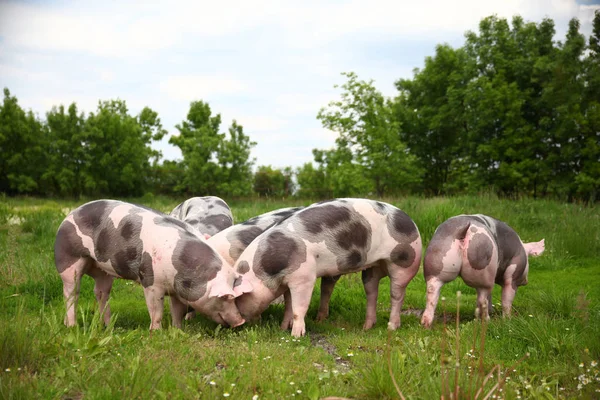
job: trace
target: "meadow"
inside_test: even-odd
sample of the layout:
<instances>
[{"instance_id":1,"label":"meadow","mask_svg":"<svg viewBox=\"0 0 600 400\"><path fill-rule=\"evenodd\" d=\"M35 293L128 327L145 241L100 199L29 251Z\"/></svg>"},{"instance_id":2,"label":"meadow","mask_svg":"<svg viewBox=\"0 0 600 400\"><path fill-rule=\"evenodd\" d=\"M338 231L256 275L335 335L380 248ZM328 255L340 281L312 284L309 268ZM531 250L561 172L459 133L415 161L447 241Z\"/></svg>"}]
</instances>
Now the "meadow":
<instances>
[{"instance_id":1,"label":"meadow","mask_svg":"<svg viewBox=\"0 0 600 400\"><path fill-rule=\"evenodd\" d=\"M600 209L596 206L565 204L547 200L503 200L490 195L443 198L398 198L385 200L406 211L417 222L425 247L438 225L450 216L465 213L484 213L505 221L518 232L523 241L547 240L544 255L530 259L529 284L518 289L512 319L502 319L499 286L493 290L494 313L486 325L474 319L475 291L458 279L444 287L432 330L422 329L419 316L425 305L425 283L421 271L409 285L402 312L402 326L391 334L386 328L389 315L389 279L381 280L377 325L369 331L362 331L366 301L359 273L341 278L332 296L329 320L315 323L319 294L317 283L307 317L307 336L296 340L278 327L283 315L283 304L271 305L258 324L227 330L201 316L185 323L182 330L171 328L167 309L161 331L148 332L150 322L140 285L116 279L110 299L113 316L107 328L100 323L93 293L93 280L87 276L82 280L77 328L65 328L62 283L54 266L53 249L56 230L68 211L85 202L28 198L0 198L0 399L151 399L189 399L204 398L261 399L345 397L355 399L432 398L600 398ZM299 200L230 201L236 222L276 208L311 203ZM128 200L168 212L179 202L174 199L150 196Z\"/></svg>"}]
</instances>

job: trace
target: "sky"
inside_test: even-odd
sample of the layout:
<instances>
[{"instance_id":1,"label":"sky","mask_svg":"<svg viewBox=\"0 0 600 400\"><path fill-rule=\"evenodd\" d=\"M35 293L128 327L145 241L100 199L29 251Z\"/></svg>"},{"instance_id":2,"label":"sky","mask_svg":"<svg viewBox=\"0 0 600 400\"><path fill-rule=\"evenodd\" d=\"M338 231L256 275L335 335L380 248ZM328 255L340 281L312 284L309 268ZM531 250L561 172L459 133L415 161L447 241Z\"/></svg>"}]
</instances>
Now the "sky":
<instances>
[{"instance_id":1,"label":"sky","mask_svg":"<svg viewBox=\"0 0 600 400\"><path fill-rule=\"evenodd\" d=\"M55 105L76 103L81 111L94 112L99 100L124 99L133 115L147 106L158 112L168 136L153 146L162 152L164 159L181 159L180 150L168 143L168 137L179 134L175 126L185 119L191 101L202 100L209 103L214 114L222 115L221 131L226 132L233 119L244 126L244 132L257 144L252 153L257 165L288 166L296 167L313 160L312 148L333 148L336 134L324 129L316 117L320 108L339 98L341 92L333 86L344 82L341 72L355 71L360 79L369 80L386 96L396 96L395 80L413 77L413 69L423 67L425 56L434 55L436 44L447 43L457 48L464 43L464 33L469 30L477 31L479 20L493 14L509 19L518 14L528 21L540 22L544 17L552 18L556 25L556 40L563 40L571 17L579 17L582 32L589 36L594 10L600 8L600 0L449 0L289 1L284 0L142 1L10 1L0 0L0 87L8 87L23 108L32 110L42 118Z\"/></svg>"}]
</instances>

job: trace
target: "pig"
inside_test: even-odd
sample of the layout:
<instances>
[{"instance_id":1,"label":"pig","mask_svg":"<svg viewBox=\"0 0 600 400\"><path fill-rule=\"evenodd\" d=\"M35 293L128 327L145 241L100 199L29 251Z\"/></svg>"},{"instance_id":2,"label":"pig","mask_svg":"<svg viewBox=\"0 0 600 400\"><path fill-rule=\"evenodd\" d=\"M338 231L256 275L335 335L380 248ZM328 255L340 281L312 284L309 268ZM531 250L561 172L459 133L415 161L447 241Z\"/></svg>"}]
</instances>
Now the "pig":
<instances>
[{"instance_id":1,"label":"pig","mask_svg":"<svg viewBox=\"0 0 600 400\"><path fill-rule=\"evenodd\" d=\"M230 265L234 264L242 253L252 241L266 230L286 219L304 207L289 207L276 210L256 216L238 224L229 227L212 236L207 241Z\"/></svg>"},{"instance_id":2,"label":"pig","mask_svg":"<svg viewBox=\"0 0 600 400\"><path fill-rule=\"evenodd\" d=\"M392 305L388 328L393 330L400 326L400 314L406 287L418 271L422 251L421 238L417 227L408 215L392 205L377 201L347 198L331 200L314 204L297 212L284 221L259 235L240 256L234 266L237 272L244 275L254 290L237 298L236 303L243 317L248 320L259 316L275 298L285 293L286 307L282 328L292 328L292 335L298 337L306 334L304 320L310 301L315 282L318 277L330 277L361 271L367 297L367 310L364 328L368 329L376 323L376 304L380 278L390 275Z\"/></svg>"},{"instance_id":3,"label":"pig","mask_svg":"<svg viewBox=\"0 0 600 400\"><path fill-rule=\"evenodd\" d=\"M116 277L136 281L142 285L151 321L150 329L160 329L163 312L163 302L165 294L171 296L171 312L173 325L178 328L188 305L220 324L235 327L245 322L236 307L234 298L252 289L216 251L201 238L196 235L188 224L149 208L114 200L98 200L84 204L71 212L60 225L55 240L55 263L63 283L63 292L66 302L65 324L70 327L76 324L75 313L80 281L83 274L90 275L95 281L94 292L106 325L110 318L110 309L107 303L113 281Z\"/></svg>"},{"instance_id":4,"label":"pig","mask_svg":"<svg viewBox=\"0 0 600 400\"><path fill-rule=\"evenodd\" d=\"M249 219L246 221L229 227L210 237L207 241L224 259L228 264L233 265L246 247L259 235L267 229L283 220L287 218L302 207L291 207L272 211ZM193 310L189 310L184 319L189 320L194 319L195 313Z\"/></svg>"},{"instance_id":5,"label":"pig","mask_svg":"<svg viewBox=\"0 0 600 400\"><path fill-rule=\"evenodd\" d=\"M207 196L203 197L193 197L176 206L169 215L189 224L207 239L211 236L233 225L233 216L231 210L224 200L215 196Z\"/></svg>"},{"instance_id":6,"label":"pig","mask_svg":"<svg viewBox=\"0 0 600 400\"><path fill-rule=\"evenodd\" d=\"M460 275L466 284L477 289L477 304L475 316L487 320L492 307L491 296L494 282L502 286L502 307L504 316L510 316L513 301L518 287L528 283L528 256L537 256L543 253L545 246L543 238L540 242L523 243L515 231L505 223L488 216L478 214L455 216L442 223L435 232L426 250L423 267L427 288L427 299L426 308L422 316L421 323L424 327L431 327L442 286Z\"/></svg>"}]
</instances>

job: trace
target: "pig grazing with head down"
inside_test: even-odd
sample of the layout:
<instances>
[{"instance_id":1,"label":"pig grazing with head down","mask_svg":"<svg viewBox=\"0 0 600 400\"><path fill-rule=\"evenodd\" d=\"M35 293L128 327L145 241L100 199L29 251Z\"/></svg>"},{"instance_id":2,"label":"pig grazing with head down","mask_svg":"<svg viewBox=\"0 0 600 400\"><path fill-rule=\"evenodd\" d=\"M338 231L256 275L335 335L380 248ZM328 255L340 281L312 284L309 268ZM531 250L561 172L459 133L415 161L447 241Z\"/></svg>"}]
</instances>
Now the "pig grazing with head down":
<instances>
[{"instance_id":1,"label":"pig grazing with head down","mask_svg":"<svg viewBox=\"0 0 600 400\"><path fill-rule=\"evenodd\" d=\"M305 335L305 318L316 278L326 276L330 277L363 270L363 280L367 297L367 311L365 328L370 328L376 321L376 304L379 280L386 275L390 275L392 306L388 327L395 330L400 324L400 314L406 287L418 270L421 258L421 239L417 227L407 214L389 204L365 199L339 199L312 205L295 213L284 221L266 231L255 239L241 255L235 265L237 272L242 273L255 290L237 298L236 303L244 319L259 316L276 297L286 292L286 302L292 306L287 310L282 327L291 324L293 337Z\"/></svg>"},{"instance_id":2,"label":"pig grazing with head down","mask_svg":"<svg viewBox=\"0 0 600 400\"><path fill-rule=\"evenodd\" d=\"M150 329L160 329L163 312L163 301L165 294L170 296L173 325L179 328L188 305L219 323L235 327L245 322L235 305L234 298L251 289L226 261L186 224L152 209L114 200L98 200L83 205L72 211L61 224L58 230L55 243L55 260L57 269L63 281L63 292L66 300L67 312L65 323L69 327L76 324L75 310L78 297L80 280L83 274L89 274L95 281L94 291L106 324L110 317L110 309L107 303L114 277L118 277L139 282L143 286L144 294L151 319Z\"/></svg>"},{"instance_id":3,"label":"pig grazing with head down","mask_svg":"<svg viewBox=\"0 0 600 400\"><path fill-rule=\"evenodd\" d=\"M296 212L304 207L290 207L276 210L256 216L238 224L229 227L210 237L207 241L226 261L232 265L236 262L239 257L252 241L266 230L275 225L288 218Z\"/></svg>"},{"instance_id":4,"label":"pig grazing with head down","mask_svg":"<svg viewBox=\"0 0 600 400\"><path fill-rule=\"evenodd\" d=\"M431 326L442 286L460 275L466 284L477 289L477 301L476 316L488 320L492 305L491 294L495 282L502 286L502 304L504 316L509 316L517 287L528 283L528 255L539 256L544 250L544 240L532 243L523 243L515 231L505 223L488 216L479 214L475 215L462 215L450 218L438 227L426 251L424 262L424 273L427 284L427 305L420 323L427 328Z\"/></svg>"},{"instance_id":5,"label":"pig grazing with head down","mask_svg":"<svg viewBox=\"0 0 600 400\"><path fill-rule=\"evenodd\" d=\"M215 196L206 196L204 197L193 197L176 206L169 215L187 223L207 238L233 225L233 216L231 210L224 200Z\"/></svg>"}]
</instances>

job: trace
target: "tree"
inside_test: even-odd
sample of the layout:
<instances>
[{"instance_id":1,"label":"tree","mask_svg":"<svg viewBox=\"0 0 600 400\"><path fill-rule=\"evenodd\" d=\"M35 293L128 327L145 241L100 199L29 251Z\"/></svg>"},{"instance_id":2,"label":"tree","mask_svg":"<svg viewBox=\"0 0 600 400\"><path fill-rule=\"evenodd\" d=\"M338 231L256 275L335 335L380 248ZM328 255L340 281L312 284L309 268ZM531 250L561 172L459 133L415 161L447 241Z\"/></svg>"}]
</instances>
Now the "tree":
<instances>
[{"instance_id":1,"label":"tree","mask_svg":"<svg viewBox=\"0 0 600 400\"><path fill-rule=\"evenodd\" d=\"M84 172L87 167L87 152L84 146L86 123L84 113L79 114L76 103L72 103L65 112L65 106L53 107L46 115L46 125L51 139L48 151L49 163L44 175L45 179L50 182L55 193L64 196L80 196L84 194Z\"/></svg>"},{"instance_id":2,"label":"tree","mask_svg":"<svg viewBox=\"0 0 600 400\"><path fill-rule=\"evenodd\" d=\"M246 196L251 194L252 190L252 166L255 160L250 158L251 148L257 144L249 139L243 132L243 127L234 120L229 130L229 139L221 142L218 149L217 158L221 169L220 178L218 185L218 193L230 196Z\"/></svg>"},{"instance_id":3,"label":"tree","mask_svg":"<svg viewBox=\"0 0 600 400\"><path fill-rule=\"evenodd\" d=\"M342 87L343 91L340 100L329 103L328 108L321 109L317 117L322 123L324 127L339 134L336 145L345 156L349 156L348 162L342 164L345 168L359 170L372 184L378 196L393 193L397 193L410 188L420 181L422 172L416 165L416 158L409 153L405 145L400 139L398 122L394 117L391 103L385 99L381 93L375 89L372 82L359 81L355 73L342 73L348 80Z\"/></svg>"},{"instance_id":4,"label":"tree","mask_svg":"<svg viewBox=\"0 0 600 400\"><path fill-rule=\"evenodd\" d=\"M0 158L0 192L11 194L29 193L34 194L45 194L45 186L41 179L48 162L45 150L49 144L46 132L38 118L30 111L26 112L19 106L17 98L11 95L9 90L5 87L3 103L0 107Z\"/></svg>"},{"instance_id":5,"label":"tree","mask_svg":"<svg viewBox=\"0 0 600 400\"><path fill-rule=\"evenodd\" d=\"M300 198L321 199L332 197L331 191L326 185L325 171L323 167L315 168L311 162L308 162L297 168L296 173L296 177L299 188L296 194Z\"/></svg>"},{"instance_id":6,"label":"tree","mask_svg":"<svg viewBox=\"0 0 600 400\"><path fill-rule=\"evenodd\" d=\"M268 166L259 166L254 176L254 184L253 189L259 196L266 197L286 197L293 194L293 182L292 177L293 173L291 168L287 167L283 169L275 168Z\"/></svg>"},{"instance_id":7,"label":"tree","mask_svg":"<svg viewBox=\"0 0 600 400\"><path fill-rule=\"evenodd\" d=\"M249 194L250 190L252 160L250 160L250 151L255 144L243 132L243 127L234 120L229 130L229 140L225 134L219 133L221 118L220 114L213 116L209 104L201 101L193 101L187 116L187 120L176 126L180 133L179 136L172 136L169 142L180 148L183 156L183 180L177 189L192 194L217 194L238 196Z\"/></svg>"},{"instance_id":8,"label":"tree","mask_svg":"<svg viewBox=\"0 0 600 400\"><path fill-rule=\"evenodd\" d=\"M148 178L151 174L150 158L157 158L160 154L154 150L150 146L152 140L160 140L166 132L162 127L160 120L155 112L146 107L137 117L130 116L124 101L120 100L100 101L96 114L90 113L86 122L86 128L82 138L82 142L85 149L85 167L82 173L85 191L94 194L108 194L120 196L135 196L143 194L148 182Z\"/></svg>"}]
</instances>

